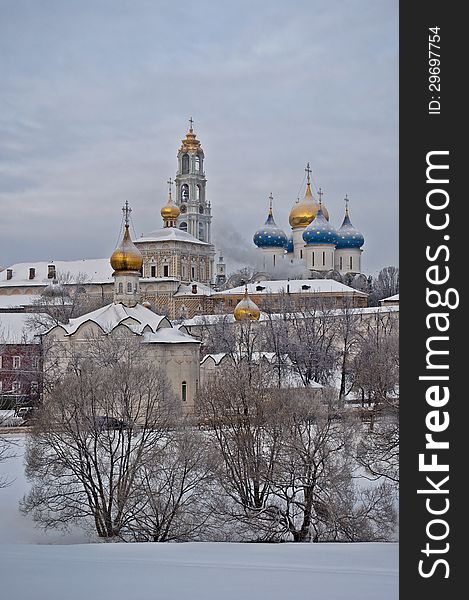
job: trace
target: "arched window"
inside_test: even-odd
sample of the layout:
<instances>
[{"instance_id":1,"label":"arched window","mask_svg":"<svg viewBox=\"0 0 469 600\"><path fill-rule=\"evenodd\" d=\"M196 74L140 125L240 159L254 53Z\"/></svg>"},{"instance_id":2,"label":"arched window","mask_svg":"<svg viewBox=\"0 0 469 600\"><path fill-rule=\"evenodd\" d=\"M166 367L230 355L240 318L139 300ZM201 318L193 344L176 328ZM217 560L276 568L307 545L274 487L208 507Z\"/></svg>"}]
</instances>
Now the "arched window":
<instances>
[{"instance_id":1,"label":"arched window","mask_svg":"<svg viewBox=\"0 0 469 600\"><path fill-rule=\"evenodd\" d=\"M189 173L189 156L188 154L184 154L182 157L182 173L185 174Z\"/></svg>"},{"instance_id":2,"label":"arched window","mask_svg":"<svg viewBox=\"0 0 469 600\"><path fill-rule=\"evenodd\" d=\"M180 229L187 232L188 227L187 222L181 222L180 227Z\"/></svg>"},{"instance_id":3,"label":"arched window","mask_svg":"<svg viewBox=\"0 0 469 600\"><path fill-rule=\"evenodd\" d=\"M118 285L118 293L123 293L123 284L121 281Z\"/></svg>"},{"instance_id":4,"label":"arched window","mask_svg":"<svg viewBox=\"0 0 469 600\"><path fill-rule=\"evenodd\" d=\"M183 201L187 201L189 198L189 187L187 184L183 184L181 187L181 200Z\"/></svg>"},{"instance_id":5,"label":"arched window","mask_svg":"<svg viewBox=\"0 0 469 600\"><path fill-rule=\"evenodd\" d=\"M129 282L127 284L127 293L132 293L132 284L133 283Z\"/></svg>"},{"instance_id":6,"label":"arched window","mask_svg":"<svg viewBox=\"0 0 469 600\"><path fill-rule=\"evenodd\" d=\"M196 199L199 200L200 200L201 196L201 189L200 185L197 185L196 188Z\"/></svg>"},{"instance_id":7,"label":"arched window","mask_svg":"<svg viewBox=\"0 0 469 600\"><path fill-rule=\"evenodd\" d=\"M204 225L203 223L199 223L199 229L198 236L201 241L204 241Z\"/></svg>"},{"instance_id":8,"label":"arched window","mask_svg":"<svg viewBox=\"0 0 469 600\"><path fill-rule=\"evenodd\" d=\"M181 397L183 402L185 402L187 399L187 385L186 381L183 381L181 387Z\"/></svg>"},{"instance_id":9,"label":"arched window","mask_svg":"<svg viewBox=\"0 0 469 600\"><path fill-rule=\"evenodd\" d=\"M195 171L199 172L201 169L201 160L199 156L197 154L194 159L194 163Z\"/></svg>"}]
</instances>

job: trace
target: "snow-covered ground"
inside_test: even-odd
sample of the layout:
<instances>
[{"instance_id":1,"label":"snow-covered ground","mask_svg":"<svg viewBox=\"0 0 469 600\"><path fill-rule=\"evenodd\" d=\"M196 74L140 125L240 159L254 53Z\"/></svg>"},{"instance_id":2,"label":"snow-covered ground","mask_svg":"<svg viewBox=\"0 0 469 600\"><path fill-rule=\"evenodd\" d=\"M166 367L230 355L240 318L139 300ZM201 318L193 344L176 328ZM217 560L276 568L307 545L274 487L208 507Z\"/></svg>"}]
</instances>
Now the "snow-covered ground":
<instances>
[{"instance_id":1,"label":"snow-covered ground","mask_svg":"<svg viewBox=\"0 0 469 600\"><path fill-rule=\"evenodd\" d=\"M0 471L15 479L8 488L0 489L0 586L2 597L11 600L84 600L91 597L106 600L178 600L186 597L192 600L297 600L396 600L398 596L398 544L236 544L207 543L167 544L89 544L84 534L79 531L64 536L58 533L47 534L34 528L32 521L18 512L18 502L28 487L23 474L21 455L0 465Z\"/></svg>"}]
</instances>

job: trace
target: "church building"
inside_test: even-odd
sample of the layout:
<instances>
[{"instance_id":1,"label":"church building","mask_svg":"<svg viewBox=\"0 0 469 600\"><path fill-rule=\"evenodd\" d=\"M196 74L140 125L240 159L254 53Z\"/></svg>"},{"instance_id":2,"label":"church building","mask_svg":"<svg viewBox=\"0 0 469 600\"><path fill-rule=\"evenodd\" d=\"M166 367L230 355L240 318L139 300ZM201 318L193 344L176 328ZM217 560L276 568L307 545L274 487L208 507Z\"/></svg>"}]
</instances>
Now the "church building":
<instances>
[{"instance_id":1,"label":"church building","mask_svg":"<svg viewBox=\"0 0 469 600\"><path fill-rule=\"evenodd\" d=\"M364 241L363 234L352 225L348 208L349 198L345 197L345 215L341 226L336 229L329 221L329 213L322 200L323 193L321 188L317 189L318 199L312 194L309 162L305 170L307 174L306 188L303 200L298 199L290 211L289 218L291 232L289 236L275 223L272 206L273 199L271 194L269 212L265 223L255 233L253 239L255 245L260 249L262 256L262 268L272 275L287 264L303 265L312 278L332 278L342 282L344 277L350 277L361 273L361 258Z\"/></svg>"},{"instance_id":2,"label":"church building","mask_svg":"<svg viewBox=\"0 0 469 600\"><path fill-rule=\"evenodd\" d=\"M44 357L44 371L62 373L66 371L73 350L81 349L85 354L87 345L91 344L96 337L107 336L135 336L143 345L155 368L164 365L164 369L174 400L185 414L191 414L194 410L194 403L200 379L200 341L189 335L181 329L174 328L169 319L152 311L147 305L140 303L140 276L144 258L129 236L129 221L130 209L127 203L124 208L125 221L123 239L111 256L110 263L113 270L113 301L99 309L70 320L66 323L55 325L44 335L45 343L49 350Z\"/></svg>"}]
</instances>

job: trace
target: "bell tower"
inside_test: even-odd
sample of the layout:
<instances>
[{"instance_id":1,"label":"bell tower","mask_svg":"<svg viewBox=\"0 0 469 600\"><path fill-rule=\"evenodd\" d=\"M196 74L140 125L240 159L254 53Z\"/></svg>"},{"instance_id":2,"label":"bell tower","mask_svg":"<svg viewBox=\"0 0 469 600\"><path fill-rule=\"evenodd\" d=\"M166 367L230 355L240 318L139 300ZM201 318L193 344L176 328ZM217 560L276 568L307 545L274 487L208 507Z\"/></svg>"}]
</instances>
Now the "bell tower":
<instances>
[{"instance_id":1,"label":"bell tower","mask_svg":"<svg viewBox=\"0 0 469 600\"><path fill-rule=\"evenodd\" d=\"M189 129L178 151L178 167L175 180L176 190L176 204L180 211L180 215L177 219L177 227L204 242L211 244L211 206L206 199L206 180L204 170L204 153L200 143L193 130L193 119L189 118Z\"/></svg>"}]
</instances>

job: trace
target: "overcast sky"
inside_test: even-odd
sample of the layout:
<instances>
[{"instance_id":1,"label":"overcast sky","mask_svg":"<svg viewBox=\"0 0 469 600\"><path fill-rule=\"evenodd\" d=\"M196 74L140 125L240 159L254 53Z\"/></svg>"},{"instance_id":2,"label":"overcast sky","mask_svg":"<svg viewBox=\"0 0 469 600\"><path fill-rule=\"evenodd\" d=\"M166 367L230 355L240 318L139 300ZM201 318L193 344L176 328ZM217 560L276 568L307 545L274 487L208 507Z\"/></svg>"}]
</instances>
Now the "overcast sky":
<instances>
[{"instance_id":1,"label":"overcast sky","mask_svg":"<svg viewBox=\"0 0 469 600\"><path fill-rule=\"evenodd\" d=\"M138 235L161 226L160 207L166 201L168 176L175 177L176 155L190 115L206 155L207 197L212 202L214 243L223 250L230 268L253 257L252 233L266 218L269 193L273 193L276 224L288 228L288 213L299 192L307 160L312 164L314 183L324 189L324 199L336 227L342 222L344 194L349 195L352 221L365 235L363 270L371 273L398 260L398 0L283 0L222 2L218 0L0 0L0 264L6 266L14 262L107 257L116 245L124 200L131 202L134 227Z\"/></svg>"}]
</instances>

